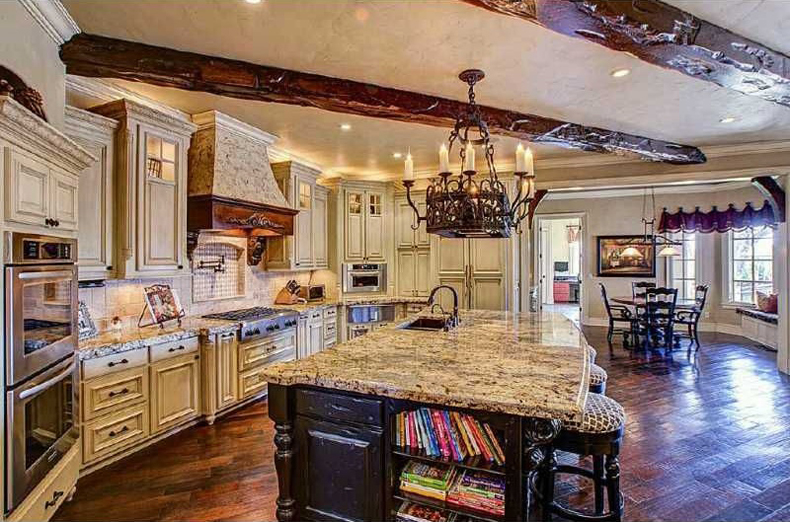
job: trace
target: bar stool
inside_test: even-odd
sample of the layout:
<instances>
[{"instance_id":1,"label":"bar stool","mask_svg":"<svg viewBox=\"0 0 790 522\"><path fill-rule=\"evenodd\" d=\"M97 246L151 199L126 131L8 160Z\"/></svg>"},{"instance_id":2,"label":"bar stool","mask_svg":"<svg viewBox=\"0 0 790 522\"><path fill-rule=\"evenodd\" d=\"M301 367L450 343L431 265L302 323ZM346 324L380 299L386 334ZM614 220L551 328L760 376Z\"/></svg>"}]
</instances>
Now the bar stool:
<instances>
[{"instance_id":1,"label":"bar stool","mask_svg":"<svg viewBox=\"0 0 790 522\"><path fill-rule=\"evenodd\" d=\"M539 472L537 477L533 476L530 484L533 491L539 499L544 510L571 520L583 522L621 521L623 512L623 501L619 486L619 478L620 472L619 459L620 448L624 433L626 417L623 407L614 400L603 395L592 393L588 395L582 420L578 422L565 422L549 453L547 465ZM591 515L565 507L556 502L554 496L555 477L557 473L578 475L592 479L594 484L595 500L595 514ZM557 465L555 450L573 453L581 457L593 456L593 470L571 465ZM604 491L608 502L608 511L604 511ZM540 483L540 492L536 489Z\"/></svg>"},{"instance_id":2,"label":"bar stool","mask_svg":"<svg viewBox=\"0 0 790 522\"><path fill-rule=\"evenodd\" d=\"M601 367L593 363L590 368L590 378L588 390L590 393L605 394L606 386L608 378L607 372Z\"/></svg>"}]
</instances>

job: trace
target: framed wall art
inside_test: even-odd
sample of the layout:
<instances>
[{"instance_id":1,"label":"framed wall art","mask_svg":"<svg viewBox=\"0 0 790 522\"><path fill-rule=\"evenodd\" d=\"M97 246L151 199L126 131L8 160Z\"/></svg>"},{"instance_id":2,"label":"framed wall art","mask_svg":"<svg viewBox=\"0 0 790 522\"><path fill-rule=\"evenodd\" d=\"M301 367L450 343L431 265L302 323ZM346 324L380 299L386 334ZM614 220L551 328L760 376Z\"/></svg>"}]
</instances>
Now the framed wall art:
<instances>
[{"instance_id":1,"label":"framed wall art","mask_svg":"<svg viewBox=\"0 0 790 522\"><path fill-rule=\"evenodd\" d=\"M598 267L597 275L601 277L655 278L656 274L656 258L655 247L650 237L646 242L644 236L637 236L620 235L616 236L597 236L597 263Z\"/></svg>"}]
</instances>

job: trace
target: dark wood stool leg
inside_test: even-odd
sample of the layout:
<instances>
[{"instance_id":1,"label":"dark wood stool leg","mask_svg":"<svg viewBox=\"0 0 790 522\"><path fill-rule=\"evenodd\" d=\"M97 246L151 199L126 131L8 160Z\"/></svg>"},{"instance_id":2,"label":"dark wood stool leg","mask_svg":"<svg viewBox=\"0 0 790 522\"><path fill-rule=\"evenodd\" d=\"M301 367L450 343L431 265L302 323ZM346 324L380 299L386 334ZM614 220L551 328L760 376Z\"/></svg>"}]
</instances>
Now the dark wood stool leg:
<instances>
[{"instance_id":1,"label":"dark wood stool leg","mask_svg":"<svg viewBox=\"0 0 790 522\"><path fill-rule=\"evenodd\" d=\"M608 496L609 510L612 515L613 522L620 522L622 517L622 509L620 501L620 493L619 480L620 472L619 459L617 455L606 455L606 484Z\"/></svg>"},{"instance_id":2,"label":"dark wood stool leg","mask_svg":"<svg viewBox=\"0 0 790 522\"><path fill-rule=\"evenodd\" d=\"M602 515L604 511L604 484L605 480L604 473L604 459L603 455L594 455L593 458L594 487L595 503L595 511L596 515Z\"/></svg>"},{"instance_id":3,"label":"dark wood stool leg","mask_svg":"<svg viewBox=\"0 0 790 522\"><path fill-rule=\"evenodd\" d=\"M543 468L540 473L543 479L540 485L541 489L542 503L541 501L542 520L547 521L552 521L552 505L554 501L555 480L556 468L556 453L552 447L548 452L543 465Z\"/></svg>"}]
</instances>

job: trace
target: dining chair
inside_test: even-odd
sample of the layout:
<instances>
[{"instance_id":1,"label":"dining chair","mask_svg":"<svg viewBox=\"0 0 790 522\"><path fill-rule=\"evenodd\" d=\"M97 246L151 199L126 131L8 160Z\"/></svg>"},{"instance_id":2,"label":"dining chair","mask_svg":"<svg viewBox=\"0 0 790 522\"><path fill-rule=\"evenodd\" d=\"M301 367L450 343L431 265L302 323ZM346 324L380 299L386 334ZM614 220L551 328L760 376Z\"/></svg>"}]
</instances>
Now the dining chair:
<instances>
[{"instance_id":1,"label":"dining chair","mask_svg":"<svg viewBox=\"0 0 790 522\"><path fill-rule=\"evenodd\" d=\"M640 281L633 281L632 284L632 298L643 298L646 290L650 288L656 288L656 282Z\"/></svg>"},{"instance_id":2,"label":"dining chair","mask_svg":"<svg viewBox=\"0 0 790 522\"><path fill-rule=\"evenodd\" d=\"M654 287L645 289L644 297L645 301L643 311L636 320L635 325L637 337L643 337L643 346L647 349L661 345L668 351L672 349L674 341L674 324L678 290L674 288L664 288Z\"/></svg>"},{"instance_id":3,"label":"dining chair","mask_svg":"<svg viewBox=\"0 0 790 522\"><path fill-rule=\"evenodd\" d=\"M704 284L695 286L694 305L692 309L685 309L677 310L675 314L675 323L687 326L687 335L679 334L675 334L677 338L681 336L690 338L691 344L696 345L695 351L700 349L698 326L706 303L709 289L709 285Z\"/></svg>"},{"instance_id":4,"label":"dining chair","mask_svg":"<svg viewBox=\"0 0 790 522\"><path fill-rule=\"evenodd\" d=\"M608 325L607 342L611 345L614 333L623 333L624 344L628 344L628 339L631 334L632 324L634 317L630 310L625 305L612 305L609 301L606 289L603 283L599 283L601 294L606 310L608 318ZM628 328L616 327L616 323L628 323Z\"/></svg>"}]
</instances>

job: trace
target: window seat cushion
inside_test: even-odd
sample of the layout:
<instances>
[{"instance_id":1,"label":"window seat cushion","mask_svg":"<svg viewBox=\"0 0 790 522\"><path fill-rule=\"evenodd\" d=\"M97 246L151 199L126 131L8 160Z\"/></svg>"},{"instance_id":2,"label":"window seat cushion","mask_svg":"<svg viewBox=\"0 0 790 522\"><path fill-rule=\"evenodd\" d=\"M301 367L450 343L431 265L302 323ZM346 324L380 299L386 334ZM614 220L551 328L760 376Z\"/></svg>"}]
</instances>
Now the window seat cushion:
<instances>
[{"instance_id":1,"label":"window seat cushion","mask_svg":"<svg viewBox=\"0 0 790 522\"><path fill-rule=\"evenodd\" d=\"M736 308L736 313L749 317L771 324L778 324L778 314L765 312L756 309L746 308L742 308L738 307L740 308Z\"/></svg>"}]
</instances>

